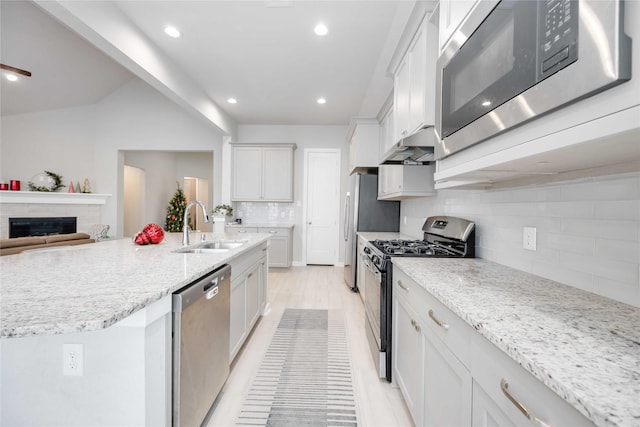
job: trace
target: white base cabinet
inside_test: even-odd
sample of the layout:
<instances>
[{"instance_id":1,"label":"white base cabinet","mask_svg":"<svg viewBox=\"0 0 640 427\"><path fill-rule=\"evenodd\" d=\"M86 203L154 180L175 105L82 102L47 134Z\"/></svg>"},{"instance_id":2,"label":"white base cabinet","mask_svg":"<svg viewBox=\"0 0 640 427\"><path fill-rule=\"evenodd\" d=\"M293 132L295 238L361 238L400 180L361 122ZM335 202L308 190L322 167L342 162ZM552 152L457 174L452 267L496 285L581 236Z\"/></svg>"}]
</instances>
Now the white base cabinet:
<instances>
[{"instance_id":1,"label":"white base cabinet","mask_svg":"<svg viewBox=\"0 0 640 427\"><path fill-rule=\"evenodd\" d=\"M526 425L585 426L594 425L574 408L446 307L397 267L393 270L393 381L399 387L416 426L522 426ZM530 412L529 420L515 402Z\"/></svg>"},{"instance_id":2,"label":"white base cabinet","mask_svg":"<svg viewBox=\"0 0 640 427\"><path fill-rule=\"evenodd\" d=\"M462 426L471 425L471 411L472 379L469 370L448 347L438 334L446 334L448 339L452 339L457 347L459 341L468 342L470 329L445 322L449 315L422 289L399 270L395 270L393 294L393 380L399 387L416 426Z\"/></svg>"},{"instance_id":3,"label":"white base cabinet","mask_svg":"<svg viewBox=\"0 0 640 427\"><path fill-rule=\"evenodd\" d=\"M269 228L259 228L257 232L271 234L269 250L268 265L270 267L278 267L287 268L291 266L292 262L292 229L285 227L271 227Z\"/></svg>"},{"instance_id":4,"label":"white base cabinet","mask_svg":"<svg viewBox=\"0 0 640 427\"><path fill-rule=\"evenodd\" d=\"M242 257L231 262L231 266L230 331L230 359L232 362L260 316L266 310L267 276L267 248L266 243L253 251Z\"/></svg>"},{"instance_id":5,"label":"white base cabinet","mask_svg":"<svg viewBox=\"0 0 640 427\"><path fill-rule=\"evenodd\" d=\"M470 366L474 381L473 389L474 421L481 425L493 425L491 420L501 420L501 425L525 425L531 421L531 425L566 426L588 426L593 424L575 409L493 344L479 334L474 334L472 344L474 357ZM529 412L532 419L528 421L526 416L516 405L514 401L518 402Z\"/></svg>"},{"instance_id":6,"label":"white base cabinet","mask_svg":"<svg viewBox=\"0 0 640 427\"><path fill-rule=\"evenodd\" d=\"M268 267L282 267L287 268L292 265L293 241L293 231L291 227L263 227L228 225L224 228L226 233L239 233L243 234L250 233L266 233L271 235L268 251Z\"/></svg>"}]
</instances>

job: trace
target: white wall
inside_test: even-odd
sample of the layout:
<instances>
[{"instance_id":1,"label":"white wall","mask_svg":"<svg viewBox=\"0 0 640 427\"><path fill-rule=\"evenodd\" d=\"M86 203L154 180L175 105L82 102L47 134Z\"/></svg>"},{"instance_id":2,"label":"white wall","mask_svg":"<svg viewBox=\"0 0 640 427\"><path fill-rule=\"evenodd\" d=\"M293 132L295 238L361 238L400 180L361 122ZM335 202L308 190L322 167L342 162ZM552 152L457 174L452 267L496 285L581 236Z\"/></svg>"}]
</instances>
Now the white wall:
<instances>
[{"instance_id":1,"label":"white wall","mask_svg":"<svg viewBox=\"0 0 640 427\"><path fill-rule=\"evenodd\" d=\"M76 108L2 117L0 150L2 154L0 176L1 180L18 179L28 181L32 176L45 170L51 170L63 176L66 184L68 180L81 181L86 177L91 180L93 193L111 194L102 211L102 222L111 226L110 236L122 236L123 206L122 182L124 158L120 150L208 151L221 152L222 138L214 128L195 118L142 81L134 78L119 89L95 105ZM221 156L213 155L214 178L211 188L213 204L220 200L221 188L220 184Z\"/></svg>"},{"instance_id":2,"label":"white wall","mask_svg":"<svg viewBox=\"0 0 640 427\"><path fill-rule=\"evenodd\" d=\"M0 181L7 182L13 178L22 181L21 190L28 190L27 182L34 176L46 170L57 173L63 177L63 184L68 186L71 181L82 183L85 178L91 179L93 193L101 192L95 180L93 150L95 138L96 119L95 108L91 106L81 106L73 108L10 116L2 116L0 130ZM67 191L66 187L61 191Z\"/></svg>"},{"instance_id":3,"label":"white wall","mask_svg":"<svg viewBox=\"0 0 640 427\"><path fill-rule=\"evenodd\" d=\"M640 307L640 173L635 173L585 179L527 187L496 190L439 190L437 197L401 202L401 232L422 238L421 228L426 216L444 214L470 219L477 223L476 256ZM537 252L522 249L524 226L537 227ZM402 223L405 216L407 224Z\"/></svg>"},{"instance_id":4,"label":"white wall","mask_svg":"<svg viewBox=\"0 0 640 427\"><path fill-rule=\"evenodd\" d=\"M304 228L302 213L303 213L304 150L310 148L336 148L341 150L340 164L341 168L340 184L341 188L340 195L346 193L348 184L348 144L346 140L347 126L312 126L296 125L292 126L276 125L239 125L238 130L238 142L265 143L296 143L297 147L294 153L294 203L235 203L234 210L234 216L243 218L243 222L270 221L276 220L294 224L293 245L293 264L300 264L303 258L302 235ZM340 244L339 261L344 259L343 248ZM336 216L340 218L341 201ZM337 237L342 234L341 228Z\"/></svg>"}]
</instances>

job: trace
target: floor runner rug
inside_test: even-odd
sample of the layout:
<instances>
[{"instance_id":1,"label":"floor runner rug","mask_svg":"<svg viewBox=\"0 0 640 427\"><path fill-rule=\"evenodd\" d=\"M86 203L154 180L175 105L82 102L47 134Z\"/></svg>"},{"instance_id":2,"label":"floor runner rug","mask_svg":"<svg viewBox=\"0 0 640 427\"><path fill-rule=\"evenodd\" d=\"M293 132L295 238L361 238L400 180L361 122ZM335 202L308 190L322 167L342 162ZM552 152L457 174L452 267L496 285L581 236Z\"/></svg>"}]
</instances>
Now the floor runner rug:
<instances>
[{"instance_id":1,"label":"floor runner rug","mask_svg":"<svg viewBox=\"0 0 640 427\"><path fill-rule=\"evenodd\" d=\"M237 425L268 426L327 426L357 426L357 421L348 348L346 340L343 312L339 310L286 309L283 314L263 361L253 381L237 421Z\"/></svg>"}]
</instances>

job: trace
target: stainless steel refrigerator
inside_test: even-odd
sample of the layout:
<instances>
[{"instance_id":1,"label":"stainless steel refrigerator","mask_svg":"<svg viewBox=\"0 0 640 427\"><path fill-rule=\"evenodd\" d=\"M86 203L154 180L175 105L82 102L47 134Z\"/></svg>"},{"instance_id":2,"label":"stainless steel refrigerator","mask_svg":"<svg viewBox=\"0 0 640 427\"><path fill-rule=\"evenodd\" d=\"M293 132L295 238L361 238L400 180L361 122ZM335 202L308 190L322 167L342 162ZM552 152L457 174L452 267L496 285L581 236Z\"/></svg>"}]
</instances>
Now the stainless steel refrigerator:
<instances>
[{"instance_id":1,"label":"stainless steel refrigerator","mask_svg":"<svg viewBox=\"0 0 640 427\"><path fill-rule=\"evenodd\" d=\"M399 232L400 218L400 201L377 201L378 187L378 174L357 174L351 176L349 193L345 194L343 220L343 237L345 260L344 278L346 283L353 291L357 291L357 237L356 232Z\"/></svg>"}]
</instances>

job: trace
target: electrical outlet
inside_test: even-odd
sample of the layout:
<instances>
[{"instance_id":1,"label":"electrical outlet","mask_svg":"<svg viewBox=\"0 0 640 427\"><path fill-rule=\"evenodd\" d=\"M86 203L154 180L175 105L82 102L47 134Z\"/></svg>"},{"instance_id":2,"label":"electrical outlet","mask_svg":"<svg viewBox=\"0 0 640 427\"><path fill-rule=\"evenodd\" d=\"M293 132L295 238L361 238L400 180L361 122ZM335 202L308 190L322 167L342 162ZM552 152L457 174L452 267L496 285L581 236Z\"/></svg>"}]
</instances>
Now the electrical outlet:
<instances>
[{"instance_id":1,"label":"electrical outlet","mask_svg":"<svg viewBox=\"0 0 640 427\"><path fill-rule=\"evenodd\" d=\"M529 250L536 251L536 227L524 227L523 236L523 248Z\"/></svg>"},{"instance_id":2,"label":"electrical outlet","mask_svg":"<svg viewBox=\"0 0 640 427\"><path fill-rule=\"evenodd\" d=\"M63 344L63 376L83 376L83 344Z\"/></svg>"}]
</instances>

